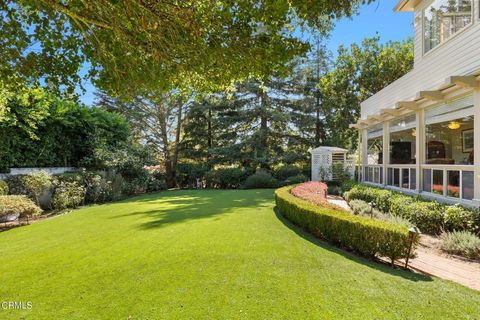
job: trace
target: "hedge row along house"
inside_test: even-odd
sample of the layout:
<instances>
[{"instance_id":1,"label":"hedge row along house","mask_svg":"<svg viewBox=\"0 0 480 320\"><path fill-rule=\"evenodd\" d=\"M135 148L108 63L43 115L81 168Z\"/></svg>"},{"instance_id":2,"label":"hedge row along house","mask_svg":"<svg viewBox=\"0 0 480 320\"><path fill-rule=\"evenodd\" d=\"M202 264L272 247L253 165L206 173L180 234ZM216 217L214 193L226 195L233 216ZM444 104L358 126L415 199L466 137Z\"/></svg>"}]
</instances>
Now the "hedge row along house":
<instances>
[{"instance_id":1,"label":"hedge row along house","mask_svg":"<svg viewBox=\"0 0 480 320\"><path fill-rule=\"evenodd\" d=\"M361 104L361 117L357 123L350 126L359 130L362 181L369 184L379 185L407 193L417 194L445 202L458 203L480 207L480 0L400 0L395 8L396 12L414 12L414 69Z\"/></svg>"}]
</instances>

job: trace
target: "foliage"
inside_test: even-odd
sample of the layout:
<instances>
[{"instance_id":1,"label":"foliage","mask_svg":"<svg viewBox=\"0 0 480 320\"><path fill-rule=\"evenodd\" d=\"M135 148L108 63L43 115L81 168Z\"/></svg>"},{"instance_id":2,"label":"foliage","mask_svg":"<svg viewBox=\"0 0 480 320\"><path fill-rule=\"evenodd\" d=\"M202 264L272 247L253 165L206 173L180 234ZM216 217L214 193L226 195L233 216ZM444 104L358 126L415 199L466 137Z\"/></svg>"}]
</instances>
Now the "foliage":
<instances>
[{"instance_id":1,"label":"foliage","mask_svg":"<svg viewBox=\"0 0 480 320\"><path fill-rule=\"evenodd\" d=\"M248 176L243 185L243 188L247 189L262 188L274 188L278 187L279 182L268 173L264 171L259 171L252 175Z\"/></svg>"},{"instance_id":2,"label":"foliage","mask_svg":"<svg viewBox=\"0 0 480 320\"><path fill-rule=\"evenodd\" d=\"M479 214L478 210L468 210L460 206L456 205L454 206L450 206L445 209L445 231L463 231L468 230L472 231L477 232L480 225L475 225L476 219Z\"/></svg>"},{"instance_id":3,"label":"foliage","mask_svg":"<svg viewBox=\"0 0 480 320\"><path fill-rule=\"evenodd\" d=\"M0 181L0 195L7 195L9 193L9 189L8 185L5 181L1 180Z\"/></svg>"},{"instance_id":4,"label":"foliage","mask_svg":"<svg viewBox=\"0 0 480 320\"><path fill-rule=\"evenodd\" d=\"M280 181L284 181L291 177L297 176L301 174L302 174L301 170L302 169L297 166L291 165L284 165L274 170L273 175L276 179Z\"/></svg>"},{"instance_id":5,"label":"foliage","mask_svg":"<svg viewBox=\"0 0 480 320\"><path fill-rule=\"evenodd\" d=\"M123 116L95 108L89 108L65 99L60 99L42 89L25 89L20 93L12 96L7 104L8 109L5 119L0 122L0 168L19 167L78 166L84 165L93 166L88 160L94 156L94 151L99 148L114 150L126 143L130 133L130 128Z\"/></svg>"},{"instance_id":6,"label":"foliage","mask_svg":"<svg viewBox=\"0 0 480 320\"><path fill-rule=\"evenodd\" d=\"M474 259L480 258L480 239L472 233L465 231L453 231L453 232L445 234L442 244L442 249L446 252L451 254L455 254L463 256Z\"/></svg>"},{"instance_id":7,"label":"foliage","mask_svg":"<svg viewBox=\"0 0 480 320\"><path fill-rule=\"evenodd\" d=\"M167 189L167 185L165 179L165 173L160 170L157 169L153 170L149 170L148 173L149 175L147 187L147 192L156 192L160 191L165 190Z\"/></svg>"},{"instance_id":8,"label":"foliage","mask_svg":"<svg viewBox=\"0 0 480 320\"><path fill-rule=\"evenodd\" d=\"M180 163L177 167L177 182L181 188L192 187L196 187L197 183L197 179L202 180L204 179L205 175L209 170L207 166L203 164L187 163Z\"/></svg>"},{"instance_id":9,"label":"foliage","mask_svg":"<svg viewBox=\"0 0 480 320\"><path fill-rule=\"evenodd\" d=\"M25 175L11 175L6 178L5 181L7 183L9 190L9 194L14 195L28 195L31 199L33 195L29 194L29 191L26 186L26 182L25 181L27 176Z\"/></svg>"},{"instance_id":10,"label":"foliage","mask_svg":"<svg viewBox=\"0 0 480 320\"><path fill-rule=\"evenodd\" d=\"M52 186L52 176L45 171L41 170L41 171L29 173L25 178L25 186L29 194L33 195L33 199L37 205L40 205L40 201L41 197L44 193L49 191Z\"/></svg>"},{"instance_id":11,"label":"foliage","mask_svg":"<svg viewBox=\"0 0 480 320\"><path fill-rule=\"evenodd\" d=\"M362 200L350 200L349 204L354 214L362 215L366 216L368 215L372 215L374 208L368 203Z\"/></svg>"},{"instance_id":12,"label":"foliage","mask_svg":"<svg viewBox=\"0 0 480 320\"><path fill-rule=\"evenodd\" d=\"M279 210L286 218L310 232L318 237L347 248L363 255L371 257L379 255L390 258L392 262L400 258L406 258L410 242L409 238L408 231L405 227L360 216L352 215L346 211L337 210L312 204L304 200L297 198L290 193L290 187L284 187L275 192L276 203ZM418 243L417 237L414 242L414 249Z\"/></svg>"},{"instance_id":13,"label":"foliage","mask_svg":"<svg viewBox=\"0 0 480 320\"><path fill-rule=\"evenodd\" d=\"M327 184L320 182L315 182L311 181L313 182L308 182L292 187L290 191L292 195L299 198L307 201L314 204L319 205L328 206L327 197L326 199L327 193Z\"/></svg>"},{"instance_id":14,"label":"foliage","mask_svg":"<svg viewBox=\"0 0 480 320\"><path fill-rule=\"evenodd\" d=\"M79 182L75 181L67 182L69 181L62 181L56 186L52 202L53 208L57 210L61 210L69 208L76 208L84 202L85 196L86 191L84 186L82 186Z\"/></svg>"},{"instance_id":15,"label":"foliage","mask_svg":"<svg viewBox=\"0 0 480 320\"><path fill-rule=\"evenodd\" d=\"M478 218L479 214L478 210L464 208L457 205L444 205L434 201L428 201L389 190L381 189L358 184L345 194L345 198L349 201L357 199L371 203L383 213L388 214L408 220L419 228L422 232L434 234L438 234L445 230L451 231L456 230L466 230L472 232L478 232L479 228L479 222Z\"/></svg>"},{"instance_id":16,"label":"foliage","mask_svg":"<svg viewBox=\"0 0 480 320\"><path fill-rule=\"evenodd\" d=\"M88 75L94 78L96 85L118 95L133 97L141 90L196 87L202 89L224 88L235 81L252 76L268 77L274 70L285 70L284 65L295 56L305 53L309 47L308 42L292 31L298 28L311 28L322 35L327 34L335 18L352 15L361 2L371 2L358 0L352 1L343 0L334 2L326 0L311 2L307 5L302 1L241 1L233 3L205 0L178 3L163 0L152 3L135 2L73 1L59 3L55 1L5 0L1 8L0 37L3 41L4 53L0 60L0 77L11 85L31 81L37 83L42 79L53 87L66 86L72 94L75 85L81 81L77 72L85 61L89 62Z\"/></svg>"},{"instance_id":17,"label":"foliage","mask_svg":"<svg viewBox=\"0 0 480 320\"><path fill-rule=\"evenodd\" d=\"M253 172L253 170L238 168L222 168L220 169L212 170L206 173L205 177L208 187L213 188L228 189L232 189L239 188Z\"/></svg>"},{"instance_id":18,"label":"foliage","mask_svg":"<svg viewBox=\"0 0 480 320\"><path fill-rule=\"evenodd\" d=\"M413 43L412 38L402 42L389 42L382 44L379 37L364 39L361 44L352 44L349 48L342 46L338 49L338 53L331 69L319 82L320 93L322 97L323 111L325 115L325 121L328 125L325 144L349 148L355 147L358 142L358 136L355 129L349 129L349 124L356 122L360 114L360 103L410 71L413 67Z\"/></svg>"},{"instance_id":19,"label":"foliage","mask_svg":"<svg viewBox=\"0 0 480 320\"><path fill-rule=\"evenodd\" d=\"M30 219L39 215L42 211L35 203L26 196L18 195L0 195L0 217L8 215L20 214L20 218Z\"/></svg>"},{"instance_id":20,"label":"foliage","mask_svg":"<svg viewBox=\"0 0 480 320\"><path fill-rule=\"evenodd\" d=\"M309 180L306 176L302 174L297 174L299 175L292 176L283 181L285 185L292 185L301 183L306 182Z\"/></svg>"}]
</instances>

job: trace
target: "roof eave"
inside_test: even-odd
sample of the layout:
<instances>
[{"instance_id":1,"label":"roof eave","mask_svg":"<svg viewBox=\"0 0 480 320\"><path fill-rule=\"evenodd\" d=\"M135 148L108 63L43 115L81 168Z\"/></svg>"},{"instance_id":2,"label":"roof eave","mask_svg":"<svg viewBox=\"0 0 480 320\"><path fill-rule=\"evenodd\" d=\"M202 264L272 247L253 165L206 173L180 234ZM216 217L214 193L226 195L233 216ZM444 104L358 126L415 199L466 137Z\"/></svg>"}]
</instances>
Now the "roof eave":
<instances>
[{"instance_id":1,"label":"roof eave","mask_svg":"<svg viewBox=\"0 0 480 320\"><path fill-rule=\"evenodd\" d=\"M399 0L397 4L394 8L394 11L397 12L410 12L414 11L415 7L419 4L421 0Z\"/></svg>"}]
</instances>

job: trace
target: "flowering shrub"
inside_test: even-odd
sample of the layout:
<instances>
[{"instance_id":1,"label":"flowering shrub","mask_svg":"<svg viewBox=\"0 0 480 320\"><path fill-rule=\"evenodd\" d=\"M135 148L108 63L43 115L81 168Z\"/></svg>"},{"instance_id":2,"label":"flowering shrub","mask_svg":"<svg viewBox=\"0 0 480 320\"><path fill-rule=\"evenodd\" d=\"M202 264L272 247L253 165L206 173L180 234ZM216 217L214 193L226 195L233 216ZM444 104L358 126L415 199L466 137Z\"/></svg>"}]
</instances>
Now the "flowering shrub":
<instances>
[{"instance_id":1,"label":"flowering shrub","mask_svg":"<svg viewBox=\"0 0 480 320\"><path fill-rule=\"evenodd\" d=\"M39 215L42 211L34 202L27 197L22 195L0 195L0 217L11 215L16 215L18 214L20 218L24 219L24 218L28 219Z\"/></svg>"},{"instance_id":2,"label":"flowering shrub","mask_svg":"<svg viewBox=\"0 0 480 320\"><path fill-rule=\"evenodd\" d=\"M312 181L310 182L306 182L292 188L290 192L296 197L318 205L324 205L327 201L327 190L328 188L326 184L322 182L316 182Z\"/></svg>"}]
</instances>

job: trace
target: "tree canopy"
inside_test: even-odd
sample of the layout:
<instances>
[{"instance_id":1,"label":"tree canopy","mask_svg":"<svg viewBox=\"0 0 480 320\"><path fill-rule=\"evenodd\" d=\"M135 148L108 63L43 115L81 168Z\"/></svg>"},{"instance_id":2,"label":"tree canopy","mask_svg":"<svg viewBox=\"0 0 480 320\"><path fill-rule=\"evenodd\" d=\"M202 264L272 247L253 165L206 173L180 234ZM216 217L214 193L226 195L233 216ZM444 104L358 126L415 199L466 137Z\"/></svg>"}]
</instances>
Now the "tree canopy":
<instances>
[{"instance_id":1,"label":"tree canopy","mask_svg":"<svg viewBox=\"0 0 480 320\"><path fill-rule=\"evenodd\" d=\"M199 89L217 90L249 77L262 78L283 70L283 66L295 56L306 53L309 48L308 42L297 35L306 28L325 35L336 18L352 15L360 3L367 3L374 0L242 0L238 1L200 0L159 0L155 1L137 0L96 0L92 1L70 0L2 0L0 4L0 44L2 51L0 58L0 77L7 87L34 82L43 82L50 86L71 92L79 82L79 71L86 62L89 67L88 74L97 86L112 95L130 97L145 91L192 87Z\"/></svg>"}]
</instances>

